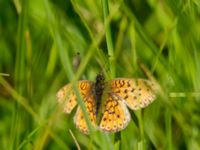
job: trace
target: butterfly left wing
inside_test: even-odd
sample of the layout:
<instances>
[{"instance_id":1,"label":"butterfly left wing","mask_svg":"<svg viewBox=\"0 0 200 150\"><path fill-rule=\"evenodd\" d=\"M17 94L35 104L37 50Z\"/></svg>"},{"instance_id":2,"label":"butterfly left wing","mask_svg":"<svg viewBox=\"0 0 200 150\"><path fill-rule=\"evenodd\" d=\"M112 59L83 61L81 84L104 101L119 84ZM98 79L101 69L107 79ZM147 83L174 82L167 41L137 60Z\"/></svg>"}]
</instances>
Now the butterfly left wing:
<instances>
[{"instance_id":1,"label":"butterfly left wing","mask_svg":"<svg viewBox=\"0 0 200 150\"><path fill-rule=\"evenodd\" d=\"M157 91L157 89L154 83L148 80L142 79L135 79L121 78L118 78L114 79L109 82L108 83L110 87L110 92L112 93L120 99L124 101L127 105L129 107L133 110L137 110L137 109L146 107L148 105L155 100Z\"/></svg>"},{"instance_id":2,"label":"butterfly left wing","mask_svg":"<svg viewBox=\"0 0 200 150\"><path fill-rule=\"evenodd\" d=\"M93 89L94 83L90 81L86 80L80 80L82 81L78 81L78 88L83 100L86 107L87 112L89 113L89 117L93 125L95 125L96 121L96 103L94 98ZM65 113L69 113L74 109L77 104L77 98L75 93L73 90L72 84L67 84L57 92L57 99L58 103L63 105L63 109ZM76 112L76 113L74 117L74 122L77 128L83 133L88 133L88 128L82 111L79 105Z\"/></svg>"},{"instance_id":3,"label":"butterfly left wing","mask_svg":"<svg viewBox=\"0 0 200 150\"><path fill-rule=\"evenodd\" d=\"M111 94L113 93L108 93L108 94L104 102L105 102L103 106L102 117L99 125L99 129L105 132L116 132L121 130L125 128L128 124L130 120L130 115L126 106L123 102L123 101L118 98L117 96L113 95Z\"/></svg>"}]
</instances>

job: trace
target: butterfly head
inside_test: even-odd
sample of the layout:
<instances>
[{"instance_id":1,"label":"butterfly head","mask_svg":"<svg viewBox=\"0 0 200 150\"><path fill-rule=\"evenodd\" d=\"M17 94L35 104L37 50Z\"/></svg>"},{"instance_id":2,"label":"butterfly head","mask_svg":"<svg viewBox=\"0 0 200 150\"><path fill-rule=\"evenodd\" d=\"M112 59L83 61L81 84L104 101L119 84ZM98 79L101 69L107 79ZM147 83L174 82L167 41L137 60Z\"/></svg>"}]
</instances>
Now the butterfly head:
<instances>
[{"instance_id":1,"label":"butterfly head","mask_svg":"<svg viewBox=\"0 0 200 150\"><path fill-rule=\"evenodd\" d=\"M105 79L103 73L99 73L96 77L96 83L99 82L106 80Z\"/></svg>"}]
</instances>

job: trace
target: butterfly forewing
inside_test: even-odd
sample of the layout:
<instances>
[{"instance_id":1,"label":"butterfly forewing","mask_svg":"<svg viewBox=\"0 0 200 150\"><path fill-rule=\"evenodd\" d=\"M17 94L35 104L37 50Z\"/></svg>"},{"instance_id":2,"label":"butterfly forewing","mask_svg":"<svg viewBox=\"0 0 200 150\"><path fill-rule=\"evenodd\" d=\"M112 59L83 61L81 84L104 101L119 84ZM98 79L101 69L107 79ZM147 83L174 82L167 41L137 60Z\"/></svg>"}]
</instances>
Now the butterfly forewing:
<instances>
[{"instance_id":1,"label":"butterfly forewing","mask_svg":"<svg viewBox=\"0 0 200 150\"><path fill-rule=\"evenodd\" d=\"M67 113L70 113L77 104L76 98L77 100L77 98L74 91L73 90L72 84L67 84L58 91L56 97L57 95L57 99L58 103L63 105L63 111ZM81 80L83 81L78 81L78 88L83 99L84 99L88 96L92 94L91 92L93 87L93 82L86 80Z\"/></svg>"},{"instance_id":2,"label":"butterfly forewing","mask_svg":"<svg viewBox=\"0 0 200 150\"><path fill-rule=\"evenodd\" d=\"M60 105L61 103L62 108L63 106L63 111L66 113L70 113L76 105L77 104L76 99L75 93L74 93L72 89L72 85L71 84L67 84L58 91L56 97L57 95L57 100Z\"/></svg>"},{"instance_id":3,"label":"butterfly forewing","mask_svg":"<svg viewBox=\"0 0 200 150\"><path fill-rule=\"evenodd\" d=\"M108 96L107 96L103 107L102 116L99 127L100 129L106 132L116 132L121 130L125 128L128 124L130 120L130 115L126 106L123 102L124 101L120 100L117 96L112 95L112 93L108 93Z\"/></svg>"},{"instance_id":4,"label":"butterfly forewing","mask_svg":"<svg viewBox=\"0 0 200 150\"><path fill-rule=\"evenodd\" d=\"M140 108L143 108L150 104L155 98L156 91L155 86L151 81L143 79L134 79L120 78L116 78L118 79L111 80L109 84L110 84L110 89L111 93L112 93L120 99L124 101L132 110L136 110Z\"/></svg>"}]
</instances>

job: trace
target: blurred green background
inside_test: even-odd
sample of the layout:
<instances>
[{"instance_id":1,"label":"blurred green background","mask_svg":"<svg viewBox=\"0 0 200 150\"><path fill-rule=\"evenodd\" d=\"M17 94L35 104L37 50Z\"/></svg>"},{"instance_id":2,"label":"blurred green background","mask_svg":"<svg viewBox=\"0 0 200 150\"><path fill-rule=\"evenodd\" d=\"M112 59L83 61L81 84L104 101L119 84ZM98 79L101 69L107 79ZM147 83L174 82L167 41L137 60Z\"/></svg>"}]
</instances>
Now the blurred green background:
<instances>
[{"instance_id":1,"label":"blurred green background","mask_svg":"<svg viewBox=\"0 0 200 150\"><path fill-rule=\"evenodd\" d=\"M0 125L0 150L19 149L33 149L37 150L44 149L52 150L63 149L77 149L76 140L81 149L121 149L125 150L135 149L144 150L148 149L171 150L179 149L184 150L195 150L200 149L200 45L200 0L194 0L110 0L108 5L107 0L64 0L33 0L0 0ZM56 92L65 84L70 82L73 78L94 80L96 75L103 69L110 78L119 77L146 78L138 64L138 61L146 67L161 86L161 92L153 104L141 111L131 112L132 120L126 129L116 134L109 134L96 132L91 135L82 135L75 127L73 123L74 112L69 115L63 114L56 102ZM79 68L75 71L73 61L77 59L77 52L81 59ZM73 135L69 133L70 128ZM109 13L107 8L109 4Z\"/></svg>"}]
</instances>

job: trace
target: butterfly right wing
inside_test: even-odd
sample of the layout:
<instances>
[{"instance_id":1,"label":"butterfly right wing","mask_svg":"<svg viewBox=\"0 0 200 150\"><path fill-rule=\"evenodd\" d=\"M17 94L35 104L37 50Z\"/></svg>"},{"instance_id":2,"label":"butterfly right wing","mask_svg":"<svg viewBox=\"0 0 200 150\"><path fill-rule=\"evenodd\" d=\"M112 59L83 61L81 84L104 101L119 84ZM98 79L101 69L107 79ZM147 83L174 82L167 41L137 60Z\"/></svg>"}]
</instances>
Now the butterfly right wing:
<instances>
[{"instance_id":1,"label":"butterfly right wing","mask_svg":"<svg viewBox=\"0 0 200 150\"><path fill-rule=\"evenodd\" d=\"M86 80L81 80L83 81L78 81L78 88L83 100L86 107L87 112L89 113L89 117L93 125L95 125L96 121L96 103L94 97L93 89L94 87L94 83L90 81ZM74 92L71 84L68 84L66 85L58 91L57 95L57 99L58 103L63 104L63 109L65 113L69 113L74 109L77 104L77 98ZM83 133L88 133L88 128L82 111L79 105L76 112L76 113L74 117L74 122L77 128Z\"/></svg>"}]
</instances>

